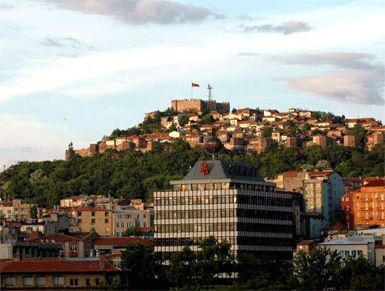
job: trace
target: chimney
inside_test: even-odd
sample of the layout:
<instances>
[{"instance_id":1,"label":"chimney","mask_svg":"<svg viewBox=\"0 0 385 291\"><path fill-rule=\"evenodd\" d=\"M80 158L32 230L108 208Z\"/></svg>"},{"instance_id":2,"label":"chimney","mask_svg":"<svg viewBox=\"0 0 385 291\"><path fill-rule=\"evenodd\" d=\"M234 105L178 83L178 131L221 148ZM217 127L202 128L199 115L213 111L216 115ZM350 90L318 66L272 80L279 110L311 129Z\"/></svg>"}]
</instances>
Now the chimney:
<instances>
[{"instance_id":1,"label":"chimney","mask_svg":"<svg viewBox=\"0 0 385 291\"><path fill-rule=\"evenodd\" d=\"M101 253L100 252L99 257L98 266L100 270L104 271L105 269L105 255Z\"/></svg>"},{"instance_id":2,"label":"chimney","mask_svg":"<svg viewBox=\"0 0 385 291\"><path fill-rule=\"evenodd\" d=\"M65 243L64 241L64 257L68 258L69 256L70 258L70 244L67 240Z\"/></svg>"},{"instance_id":3,"label":"chimney","mask_svg":"<svg viewBox=\"0 0 385 291\"><path fill-rule=\"evenodd\" d=\"M21 257L20 254L15 254L12 261L15 262L19 262L21 258L19 257Z\"/></svg>"},{"instance_id":4,"label":"chimney","mask_svg":"<svg viewBox=\"0 0 385 291\"><path fill-rule=\"evenodd\" d=\"M85 257L84 242L85 241L79 241L78 244L78 257L83 258Z\"/></svg>"}]
</instances>

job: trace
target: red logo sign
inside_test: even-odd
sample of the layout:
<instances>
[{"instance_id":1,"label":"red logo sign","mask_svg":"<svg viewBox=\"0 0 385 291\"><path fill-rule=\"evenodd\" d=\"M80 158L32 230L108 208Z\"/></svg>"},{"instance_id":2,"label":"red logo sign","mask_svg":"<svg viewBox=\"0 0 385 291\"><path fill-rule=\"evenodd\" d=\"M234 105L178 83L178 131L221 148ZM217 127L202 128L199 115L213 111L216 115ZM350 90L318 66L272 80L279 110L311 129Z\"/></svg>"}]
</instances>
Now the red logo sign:
<instances>
[{"instance_id":1,"label":"red logo sign","mask_svg":"<svg viewBox=\"0 0 385 291\"><path fill-rule=\"evenodd\" d=\"M204 175L204 176L209 174L209 169L210 171L209 164L205 161L201 163L201 174Z\"/></svg>"}]
</instances>

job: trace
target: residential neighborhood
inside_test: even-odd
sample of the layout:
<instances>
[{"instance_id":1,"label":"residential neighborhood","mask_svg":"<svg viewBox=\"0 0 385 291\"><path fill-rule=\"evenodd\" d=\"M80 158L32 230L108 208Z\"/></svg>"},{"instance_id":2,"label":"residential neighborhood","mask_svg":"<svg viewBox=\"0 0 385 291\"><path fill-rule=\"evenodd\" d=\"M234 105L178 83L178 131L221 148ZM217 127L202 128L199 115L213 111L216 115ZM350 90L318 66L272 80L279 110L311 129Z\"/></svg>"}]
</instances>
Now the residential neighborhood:
<instances>
[{"instance_id":1,"label":"residential neighborhood","mask_svg":"<svg viewBox=\"0 0 385 291\"><path fill-rule=\"evenodd\" d=\"M143 152L152 150L157 143L169 143L178 139L186 141L192 147L203 146L205 137L214 131L223 144L225 149L246 152L254 151L259 153L263 151L272 140L286 147L308 147L314 145L324 147L330 144L334 144L346 147L357 147L364 144L368 149L372 149L375 145L385 143L385 125L371 117L350 119L329 114L324 114L314 111L291 108L286 112L279 112L273 109L253 109L249 108L229 110L229 104L224 106L220 103L206 101L198 99L172 100L170 115L161 117L161 111L145 113L144 121L155 120L158 115L161 131L141 135L121 136L114 137L104 136L100 142L91 145L85 149L67 149L65 155L66 159L76 154L85 157L98 153L102 153L108 149L114 149L118 150L133 149ZM363 129L365 134L361 135Z\"/></svg>"}]
</instances>

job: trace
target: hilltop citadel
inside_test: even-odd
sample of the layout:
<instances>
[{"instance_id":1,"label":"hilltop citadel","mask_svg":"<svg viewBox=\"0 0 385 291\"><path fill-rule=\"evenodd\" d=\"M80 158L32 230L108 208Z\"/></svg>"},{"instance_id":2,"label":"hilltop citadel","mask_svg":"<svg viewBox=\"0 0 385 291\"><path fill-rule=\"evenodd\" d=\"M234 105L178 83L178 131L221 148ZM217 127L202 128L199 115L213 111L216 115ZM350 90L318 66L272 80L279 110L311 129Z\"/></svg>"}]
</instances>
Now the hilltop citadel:
<instances>
[{"instance_id":1,"label":"hilltop citadel","mask_svg":"<svg viewBox=\"0 0 385 291\"><path fill-rule=\"evenodd\" d=\"M214 131L227 150L235 150L246 153L252 151L260 153L267 147L270 141L274 141L286 147L305 147L315 145L324 147L330 144L335 144L347 147L356 147L364 144L369 150L377 144L383 144L385 140L385 127L373 118L356 118L348 119L343 116L335 116L329 113L291 108L286 112L279 112L274 109L255 109L247 108L230 111L230 106L228 102L218 103L214 100L186 99L182 100L172 100L171 109L166 112L154 111L145 114L143 124L150 122L159 123L161 129L149 133L141 134L113 136L105 136L98 143L90 144L89 148L74 150L71 146L65 153L66 160L75 154L84 157L104 152L108 149L115 149L119 151L129 149L133 149L143 152L152 150L156 144L171 142L178 139L186 141L191 147L202 146L206 136Z\"/></svg>"}]
</instances>

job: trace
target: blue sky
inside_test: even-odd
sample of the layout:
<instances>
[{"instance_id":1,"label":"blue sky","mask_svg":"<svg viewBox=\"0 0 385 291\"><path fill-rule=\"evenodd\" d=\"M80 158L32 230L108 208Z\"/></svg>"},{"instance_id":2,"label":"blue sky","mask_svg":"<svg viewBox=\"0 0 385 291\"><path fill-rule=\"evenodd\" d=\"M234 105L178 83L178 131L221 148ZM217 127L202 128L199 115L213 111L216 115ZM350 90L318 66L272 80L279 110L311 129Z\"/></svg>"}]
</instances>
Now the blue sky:
<instances>
[{"instance_id":1,"label":"blue sky","mask_svg":"<svg viewBox=\"0 0 385 291\"><path fill-rule=\"evenodd\" d=\"M145 112L168 109L172 99L190 98L192 81L202 86L193 90L194 98L207 99L207 83L213 86L213 98L219 101L229 101L231 108L258 107L264 109L277 109L283 112L292 107L330 112L349 117L372 117L384 121L385 39L385 3L381 0L288 0L282 1L268 0L211 0L179 1L145 0L0 0L0 166L26 160L62 159L70 141L77 148L83 148L109 134L116 128L126 129L141 122Z\"/></svg>"}]
</instances>

